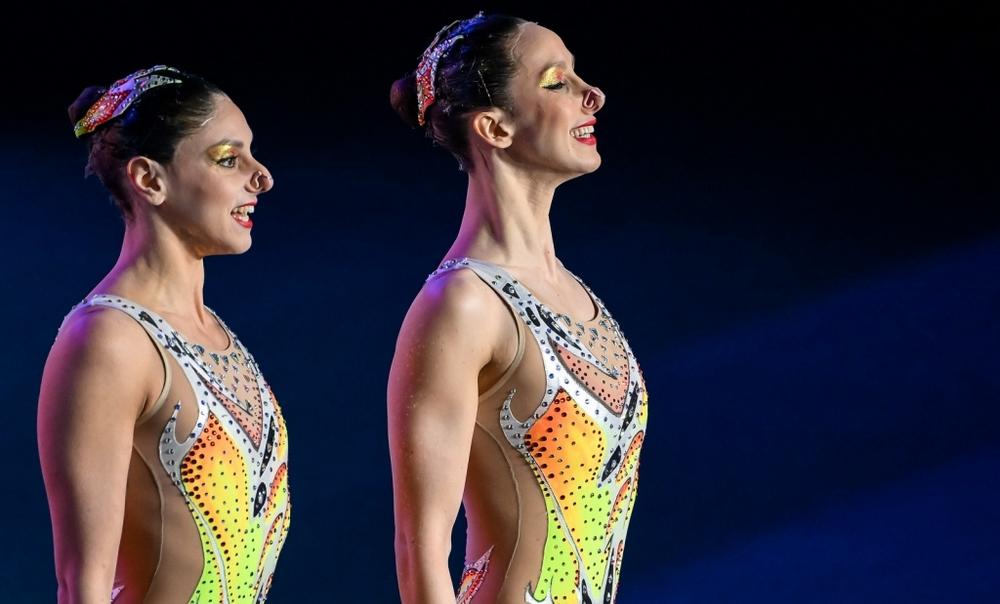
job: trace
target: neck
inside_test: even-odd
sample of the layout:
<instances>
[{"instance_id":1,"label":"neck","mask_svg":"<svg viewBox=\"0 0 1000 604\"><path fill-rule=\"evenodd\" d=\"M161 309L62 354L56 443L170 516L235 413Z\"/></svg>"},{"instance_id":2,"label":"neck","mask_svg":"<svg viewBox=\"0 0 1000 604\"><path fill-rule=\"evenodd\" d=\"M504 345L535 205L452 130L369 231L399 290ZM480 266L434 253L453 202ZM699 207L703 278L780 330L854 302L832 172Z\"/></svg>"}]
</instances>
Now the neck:
<instances>
[{"instance_id":1,"label":"neck","mask_svg":"<svg viewBox=\"0 0 1000 604\"><path fill-rule=\"evenodd\" d=\"M138 216L127 223L125 234L119 258L110 272L94 289L94 293L111 293L135 300L165 313L204 318L206 314L203 303L204 268L203 259L194 255L173 232L161 225L154 225Z\"/></svg>"},{"instance_id":2,"label":"neck","mask_svg":"<svg viewBox=\"0 0 1000 604\"><path fill-rule=\"evenodd\" d=\"M559 183L557 179L525 174L504 163L495 162L488 165L479 164L469 178L464 214L458 236L448 253L448 258L468 256L490 261L497 264L555 275L559 265L555 253L549 215L555 189Z\"/></svg>"}]
</instances>

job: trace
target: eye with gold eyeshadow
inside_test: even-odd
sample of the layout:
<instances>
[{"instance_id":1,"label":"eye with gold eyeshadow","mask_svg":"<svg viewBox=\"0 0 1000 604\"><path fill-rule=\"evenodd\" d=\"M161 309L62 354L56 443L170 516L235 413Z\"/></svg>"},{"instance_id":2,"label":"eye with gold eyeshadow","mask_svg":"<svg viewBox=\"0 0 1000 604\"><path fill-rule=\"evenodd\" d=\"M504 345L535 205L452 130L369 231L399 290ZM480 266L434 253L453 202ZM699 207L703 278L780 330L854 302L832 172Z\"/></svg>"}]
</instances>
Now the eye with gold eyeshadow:
<instances>
[{"instance_id":1,"label":"eye with gold eyeshadow","mask_svg":"<svg viewBox=\"0 0 1000 604\"><path fill-rule=\"evenodd\" d=\"M236 161L239 153L237 147L231 144L221 144L210 148L207 153L213 162L228 168L235 167Z\"/></svg>"},{"instance_id":2,"label":"eye with gold eyeshadow","mask_svg":"<svg viewBox=\"0 0 1000 604\"><path fill-rule=\"evenodd\" d=\"M565 80L565 70L557 66L553 66L544 71L543 73L538 87L554 90L558 90L562 88L566 85Z\"/></svg>"}]
</instances>

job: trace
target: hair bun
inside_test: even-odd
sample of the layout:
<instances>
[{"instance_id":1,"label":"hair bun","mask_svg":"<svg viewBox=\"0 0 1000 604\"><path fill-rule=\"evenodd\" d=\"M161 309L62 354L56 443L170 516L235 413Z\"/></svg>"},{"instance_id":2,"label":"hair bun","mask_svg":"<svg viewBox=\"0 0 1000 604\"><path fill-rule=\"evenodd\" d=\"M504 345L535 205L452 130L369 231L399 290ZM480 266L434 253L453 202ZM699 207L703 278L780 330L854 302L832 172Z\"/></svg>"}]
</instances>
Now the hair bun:
<instances>
[{"instance_id":1,"label":"hair bun","mask_svg":"<svg viewBox=\"0 0 1000 604\"><path fill-rule=\"evenodd\" d=\"M390 96L390 102L392 106L404 123L413 128L419 127L417 116L417 100L415 72L410 72L405 76L395 81L391 87Z\"/></svg>"}]
</instances>

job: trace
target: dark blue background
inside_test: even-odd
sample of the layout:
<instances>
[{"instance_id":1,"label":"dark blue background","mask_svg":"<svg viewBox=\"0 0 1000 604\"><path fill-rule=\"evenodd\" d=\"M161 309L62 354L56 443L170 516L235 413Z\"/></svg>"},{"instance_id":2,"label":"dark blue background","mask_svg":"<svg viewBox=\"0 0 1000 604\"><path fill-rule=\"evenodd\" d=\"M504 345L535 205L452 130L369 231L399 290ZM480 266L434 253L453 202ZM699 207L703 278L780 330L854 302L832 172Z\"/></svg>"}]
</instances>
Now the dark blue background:
<instances>
[{"instance_id":1,"label":"dark blue background","mask_svg":"<svg viewBox=\"0 0 1000 604\"><path fill-rule=\"evenodd\" d=\"M650 8L573 4L537 6L493 3L481 7L537 20L562 35L582 75L610 95L598 129L603 168L560 188L551 212L557 251L594 288L618 318L642 364L651 394L650 423L620 602L1000 602L1000 456L998 342L1000 239L996 135L997 9L929 3L785 6L708 3ZM106 84L139 67L163 61L202 74L229 92L248 116L261 157L276 175L277 188L261 200L249 254L207 260L206 298L254 353L282 403L290 428L294 520L271 595L274 602L396 601L384 389L398 324L426 274L436 266L458 228L466 182L451 158L399 122L387 102L390 82L412 67L437 28L480 7L413 3L402 9L378 6L338 13L281 6L160 7L154 16L133 7L71 20L36 14L19 21L33 43L5 42L3 136L0 145L3 370L0 394L9 411L3 423L8 467L3 503L8 530L0 571L6 602L51 602L55 589L48 518L33 433L37 388L45 356L62 316L112 267L121 241L121 223L96 179L82 180L84 157L64 110L86 84ZM461 565L462 524L453 558Z\"/></svg>"}]
</instances>

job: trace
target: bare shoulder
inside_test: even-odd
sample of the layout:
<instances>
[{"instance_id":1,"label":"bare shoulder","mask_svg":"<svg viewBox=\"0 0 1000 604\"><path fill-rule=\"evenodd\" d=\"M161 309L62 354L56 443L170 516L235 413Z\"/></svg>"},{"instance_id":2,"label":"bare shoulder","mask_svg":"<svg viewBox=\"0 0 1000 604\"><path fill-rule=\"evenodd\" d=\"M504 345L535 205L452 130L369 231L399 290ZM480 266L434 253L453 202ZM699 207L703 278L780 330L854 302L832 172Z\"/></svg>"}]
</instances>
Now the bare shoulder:
<instances>
[{"instance_id":1,"label":"bare shoulder","mask_svg":"<svg viewBox=\"0 0 1000 604\"><path fill-rule=\"evenodd\" d=\"M502 333L503 328L510 319L504 303L489 286L485 283L471 270L452 270L428 281L416 296L407 314L401 335L408 331L415 330L427 335L434 333L488 341L493 340Z\"/></svg>"},{"instance_id":2,"label":"bare shoulder","mask_svg":"<svg viewBox=\"0 0 1000 604\"><path fill-rule=\"evenodd\" d=\"M40 402L43 406L107 404L109 397L126 406L129 413L140 413L150 392L162 383L162 366L154 346L143 328L133 319L121 311L104 307L88 307L76 310L66 319L49 353L43 374Z\"/></svg>"},{"instance_id":3,"label":"bare shoulder","mask_svg":"<svg viewBox=\"0 0 1000 604\"><path fill-rule=\"evenodd\" d=\"M61 328L52 349L53 353L91 359L106 357L129 366L141 365L144 359L149 358L148 352L156 353L145 331L133 318L118 310L106 307L95 306L79 309L71 314Z\"/></svg>"}]
</instances>

